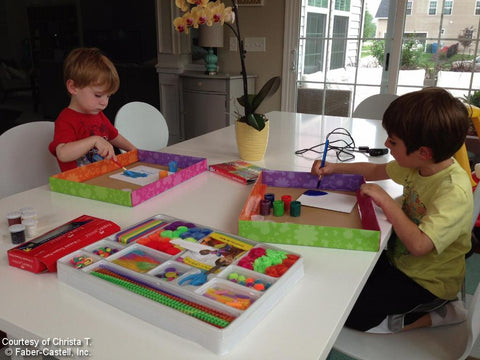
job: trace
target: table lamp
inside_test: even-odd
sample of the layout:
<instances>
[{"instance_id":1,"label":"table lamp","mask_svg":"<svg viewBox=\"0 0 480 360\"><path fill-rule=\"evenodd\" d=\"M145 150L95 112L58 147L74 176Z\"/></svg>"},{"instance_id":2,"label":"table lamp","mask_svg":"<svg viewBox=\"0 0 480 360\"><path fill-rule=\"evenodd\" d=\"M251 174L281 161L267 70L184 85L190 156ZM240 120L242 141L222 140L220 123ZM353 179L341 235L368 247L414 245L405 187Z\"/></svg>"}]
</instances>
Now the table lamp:
<instances>
[{"instance_id":1,"label":"table lamp","mask_svg":"<svg viewBox=\"0 0 480 360\"><path fill-rule=\"evenodd\" d=\"M211 26L205 25L199 26L199 35L198 42L199 46L208 48L208 52L204 57L206 65L206 73L210 75L215 75L217 72L217 66L218 58L215 54L213 50L214 47L217 48L223 47L223 27L220 23L215 23Z\"/></svg>"}]
</instances>

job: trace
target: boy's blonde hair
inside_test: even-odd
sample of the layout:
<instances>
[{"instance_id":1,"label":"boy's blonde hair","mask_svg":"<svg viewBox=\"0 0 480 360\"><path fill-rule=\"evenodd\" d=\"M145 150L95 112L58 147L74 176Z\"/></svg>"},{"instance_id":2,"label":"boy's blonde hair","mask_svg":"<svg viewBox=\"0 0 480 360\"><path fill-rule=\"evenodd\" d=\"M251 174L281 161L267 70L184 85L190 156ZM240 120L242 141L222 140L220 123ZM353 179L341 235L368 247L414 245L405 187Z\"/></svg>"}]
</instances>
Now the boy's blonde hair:
<instances>
[{"instance_id":1,"label":"boy's blonde hair","mask_svg":"<svg viewBox=\"0 0 480 360\"><path fill-rule=\"evenodd\" d=\"M88 86L106 86L106 91L111 94L115 93L119 89L120 82L118 73L113 63L97 48L76 48L70 52L65 60L63 70L65 84L68 80L72 80L77 87L82 88Z\"/></svg>"},{"instance_id":2,"label":"boy's blonde hair","mask_svg":"<svg viewBox=\"0 0 480 360\"><path fill-rule=\"evenodd\" d=\"M405 143L408 155L423 146L429 147L432 151L434 162L439 162L447 159L455 154L465 141L469 125L469 116L466 106L458 99L442 88L431 87L402 95L391 103L384 114L382 123L389 136L394 135L401 139Z\"/></svg>"}]
</instances>

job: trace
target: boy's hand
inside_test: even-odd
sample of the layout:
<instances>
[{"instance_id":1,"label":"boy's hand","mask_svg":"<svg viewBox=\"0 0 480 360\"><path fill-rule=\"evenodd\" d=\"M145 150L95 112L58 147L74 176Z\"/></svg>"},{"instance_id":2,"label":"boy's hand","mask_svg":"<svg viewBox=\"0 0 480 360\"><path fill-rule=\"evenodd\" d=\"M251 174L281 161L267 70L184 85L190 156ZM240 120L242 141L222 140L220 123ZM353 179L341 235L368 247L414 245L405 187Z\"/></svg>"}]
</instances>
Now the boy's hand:
<instances>
[{"instance_id":1,"label":"boy's hand","mask_svg":"<svg viewBox=\"0 0 480 360\"><path fill-rule=\"evenodd\" d=\"M389 194L382 188L378 184L366 183L360 186L360 194L371 197L376 205L383 209L388 204L390 200L393 200Z\"/></svg>"},{"instance_id":2,"label":"boy's hand","mask_svg":"<svg viewBox=\"0 0 480 360\"><path fill-rule=\"evenodd\" d=\"M101 156L106 159L110 159L115 157L115 153L112 144L103 138L104 137L97 136L94 146L97 150L97 153Z\"/></svg>"},{"instance_id":3,"label":"boy's hand","mask_svg":"<svg viewBox=\"0 0 480 360\"><path fill-rule=\"evenodd\" d=\"M325 165L322 169L321 165L322 161L320 160L315 160L313 164L311 169L311 173L319 177L319 178L325 175L336 173L334 169L336 164L334 163L325 162Z\"/></svg>"}]
</instances>

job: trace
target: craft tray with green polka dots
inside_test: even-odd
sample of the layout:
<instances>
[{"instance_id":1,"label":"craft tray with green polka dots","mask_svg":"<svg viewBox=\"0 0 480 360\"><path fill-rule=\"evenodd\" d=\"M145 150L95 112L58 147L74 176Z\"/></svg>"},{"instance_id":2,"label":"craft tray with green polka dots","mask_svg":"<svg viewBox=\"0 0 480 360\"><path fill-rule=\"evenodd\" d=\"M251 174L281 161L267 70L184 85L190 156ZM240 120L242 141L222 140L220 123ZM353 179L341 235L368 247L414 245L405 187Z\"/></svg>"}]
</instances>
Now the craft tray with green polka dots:
<instances>
[{"instance_id":1,"label":"craft tray with green polka dots","mask_svg":"<svg viewBox=\"0 0 480 360\"><path fill-rule=\"evenodd\" d=\"M217 354L225 354L234 348L290 290L303 276L303 260L301 256L266 244L260 244L248 239L164 215L156 215L64 257L58 260L57 271L59 280L146 321L199 344Z\"/></svg>"}]
</instances>

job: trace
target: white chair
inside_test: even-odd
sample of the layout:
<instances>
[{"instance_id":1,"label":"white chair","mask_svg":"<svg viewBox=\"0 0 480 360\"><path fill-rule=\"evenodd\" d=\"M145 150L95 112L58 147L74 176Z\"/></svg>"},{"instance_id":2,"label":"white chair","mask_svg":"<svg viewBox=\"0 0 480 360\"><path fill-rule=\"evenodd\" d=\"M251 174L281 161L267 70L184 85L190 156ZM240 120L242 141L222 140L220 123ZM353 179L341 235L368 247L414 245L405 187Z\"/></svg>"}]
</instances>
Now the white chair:
<instances>
[{"instance_id":1,"label":"white chair","mask_svg":"<svg viewBox=\"0 0 480 360\"><path fill-rule=\"evenodd\" d=\"M160 111L153 106L143 102L134 101L126 104L119 109L116 115L114 124L121 134L125 137L139 149L155 151L165 147L168 143L169 131L166 121Z\"/></svg>"},{"instance_id":2,"label":"white chair","mask_svg":"<svg viewBox=\"0 0 480 360\"><path fill-rule=\"evenodd\" d=\"M335 350L357 359L372 360L382 360L386 359L393 360L399 359L417 360L441 360L466 359L479 336L480 330L480 283L473 297L466 295L466 301L469 306L467 321L460 324L431 328L424 328L384 335L366 333L343 327L334 345ZM474 209L472 219L472 230L480 211L480 185L474 191ZM465 301L464 283L461 296Z\"/></svg>"},{"instance_id":3,"label":"white chair","mask_svg":"<svg viewBox=\"0 0 480 360\"><path fill-rule=\"evenodd\" d=\"M54 136L54 122L46 121L37 121L19 125L8 130L0 136L0 153L3 154L0 161L0 198L1 198L48 183L49 176L60 172L56 158L49 152L48 147Z\"/></svg>"},{"instance_id":4,"label":"white chair","mask_svg":"<svg viewBox=\"0 0 480 360\"><path fill-rule=\"evenodd\" d=\"M386 109L387 109L391 102L398 98L398 95L392 94L377 94L369 97L363 100L356 108L353 112L353 117L381 120Z\"/></svg>"},{"instance_id":5,"label":"white chair","mask_svg":"<svg viewBox=\"0 0 480 360\"><path fill-rule=\"evenodd\" d=\"M343 353L356 359L375 360L418 360L447 360L466 359L470 353L475 342L479 338L480 328L480 283L472 297L468 296L467 300L469 304L467 321L460 324L431 328L424 328L392 334L383 335L366 333L353 330L344 327L336 341L334 348Z\"/></svg>"}]
</instances>

